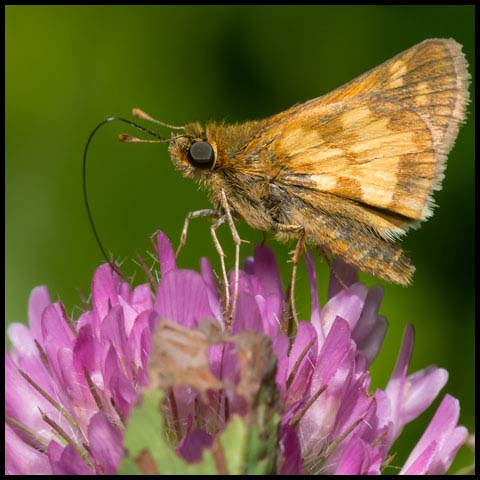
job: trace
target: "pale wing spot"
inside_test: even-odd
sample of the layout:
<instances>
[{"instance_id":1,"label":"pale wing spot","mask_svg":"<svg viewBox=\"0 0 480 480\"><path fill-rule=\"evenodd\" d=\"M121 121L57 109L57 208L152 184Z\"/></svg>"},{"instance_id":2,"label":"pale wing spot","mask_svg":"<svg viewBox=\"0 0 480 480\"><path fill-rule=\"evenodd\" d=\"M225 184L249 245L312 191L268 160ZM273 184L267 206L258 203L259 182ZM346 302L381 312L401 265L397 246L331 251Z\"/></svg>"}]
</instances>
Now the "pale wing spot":
<instances>
[{"instance_id":1,"label":"pale wing spot","mask_svg":"<svg viewBox=\"0 0 480 480\"><path fill-rule=\"evenodd\" d=\"M347 167L349 163L344 150L340 148L329 148L325 146L320 146L316 145L312 146L307 146L297 153L294 158L295 170L302 173L311 173L315 172L320 173L331 173L341 171Z\"/></svg>"},{"instance_id":2,"label":"pale wing spot","mask_svg":"<svg viewBox=\"0 0 480 480\"><path fill-rule=\"evenodd\" d=\"M335 104L331 105L332 104L317 103L319 104L314 104L308 107L308 111L304 113L309 115L307 116L316 117L326 116L330 115L336 111L335 108Z\"/></svg>"},{"instance_id":3,"label":"pale wing spot","mask_svg":"<svg viewBox=\"0 0 480 480\"><path fill-rule=\"evenodd\" d=\"M398 198L393 200L392 204L387 207L397 213L409 218L419 220L421 221L425 219L424 214L425 209L427 204L427 195L422 192L418 192L409 195L405 194Z\"/></svg>"},{"instance_id":4,"label":"pale wing spot","mask_svg":"<svg viewBox=\"0 0 480 480\"><path fill-rule=\"evenodd\" d=\"M408 69L406 63L402 60L396 60L389 68L389 72L393 79L396 79L403 76L407 73Z\"/></svg>"},{"instance_id":5,"label":"pale wing spot","mask_svg":"<svg viewBox=\"0 0 480 480\"><path fill-rule=\"evenodd\" d=\"M348 163L344 150L339 148L317 148L303 153L295 158L296 165L312 165L316 171L328 171L337 170L346 167Z\"/></svg>"},{"instance_id":6,"label":"pale wing spot","mask_svg":"<svg viewBox=\"0 0 480 480\"><path fill-rule=\"evenodd\" d=\"M430 93L432 91L427 81L423 82L420 82L416 87L416 93L419 95L426 95Z\"/></svg>"},{"instance_id":7,"label":"pale wing spot","mask_svg":"<svg viewBox=\"0 0 480 480\"><path fill-rule=\"evenodd\" d=\"M419 107L426 106L430 103L430 100L429 95L432 91L428 83L429 82L422 82L417 85L415 89L416 91L416 95L414 99L414 101L415 105Z\"/></svg>"},{"instance_id":8,"label":"pale wing spot","mask_svg":"<svg viewBox=\"0 0 480 480\"><path fill-rule=\"evenodd\" d=\"M407 67L404 61L399 59L392 63L389 68L389 71L392 76L404 75L407 71Z\"/></svg>"},{"instance_id":9,"label":"pale wing spot","mask_svg":"<svg viewBox=\"0 0 480 480\"><path fill-rule=\"evenodd\" d=\"M298 128L291 130L287 130L284 135L280 138L279 143L280 148L292 155L302 152L309 146L316 145L320 145L323 141L322 136L314 130L306 130L302 128Z\"/></svg>"},{"instance_id":10,"label":"pale wing spot","mask_svg":"<svg viewBox=\"0 0 480 480\"><path fill-rule=\"evenodd\" d=\"M355 173L355 177L361 186L362 194L362 200L371 205L382 207L388 207L393 200L398 180L398 173L400 166L400 157L390 157L386 160L380 159L371 162L370 168L364 169L356 169Z\"/></svg>"},{"instance_id":11,"label":"pale wing spot","mask_svg":"<svg viewBox=\"0 0 480 480\"><path fill-rule=\"evenodd\" d=\"M351 146L349 150L353 153L359 153L371 150L377 152L381 152L383 148L388 155L396 155L405 153L406 146L407 147L415 144L413 137L415 133L411 132L405 132L393 133L385 128L379 130L379 134L381 132L385 134L371 140L363 140Z\"/></svg>"},{"instance_id":12,"label":"pale wing spot","mask_svg":"<svg viewBox=\"0 0 480 480\"><path fill-rule=\"evenodd\" d=\"M281 136L278 142L281 148L286 151L291 152L293 148L298 148L299 144L299 140L304 129L296 128L298 129L287 130L285 134Z\"/></svg>"},{"instance_id":13,"label":"pale wing spot","mask_svg":"<svg viewBox=\"0 0 480 480\"><path fill-rule=\"evenodd\" d=\"M373 117L373 114L367 106L361 106L363 107L354 108L343 113L340 118L345 129L350 130L353 128L357 128L359 123L361 123L364 121Z\"/></svg>"},{"instance_id":14,"label":"pale wing spot","mask_svg":"<svg viewBox=\"0 0 480 480\"><path fill-rule=\"evenodd\" d=\"M329 159L333 157L345 157L345 153L344 149L338 148L320 148L313 156L314 159L319 162ZM346 161L346 159L345 158L342 160Z\"/></svg>"},{"instance_id":15,"label":"pale wing spot","mask_svg":"<svg viewBox=\"0 0 480 480\"><path fill-rule=\"evenodd\" d=\"M309 177L309 179L316 184L317 188L321 191L331 191L335 189L337 183L338 175L331 175L327 174L317 175L314 174Z\"/></svg>"},{"instance_id":16,"label":"pale wing spot","mask_svg":"<svg viewBox=\"0 0 480 480\"><path fill-rule=\"evenodd\" d=\"M392 64L389 68L389 72L391 76L391 80L386 84L387 88L396 88L404 86L404 77L408 70L406 65L404 61L398 60Z\"/></svg>"},{"instance_id":17,"label":"pale wing spot","mask_svg":"<svg viewBox=\"0 0 480 480\"><path fill-rule=\"evenodd\" d=\"M360 183L362 194L362 200L369 204L384 208L388 207L393 200L397 178L396 171L391 171L385 172L372 172L369 176L369 181L362 182L361 178L356 177Z\"/></svg>"},{"instance_id":18,"label":"pale wing spot","mask_svg":"<svg viewBox=\"0 0 480 480\"><path fill-rule=\"evenodd\" d=\"M401 77L391 81L387 84L387 88L392 88L390 89L397 88L404 86L404 79Z\"/></svg>"},{"instance_id":19,"label":"pale wing spot","mask_svg":"<svg viewBox=\"0 0 480 480\"><path fill-rule=\"evenodd\" d=\"M402 200L402 204L400 208L405 212L405 215L409 215L411 216L418 215L418 212L423 211L425 206L426 198L419 198L412 195L410 196L405 196Z\"/></svg>"}]
</instances>

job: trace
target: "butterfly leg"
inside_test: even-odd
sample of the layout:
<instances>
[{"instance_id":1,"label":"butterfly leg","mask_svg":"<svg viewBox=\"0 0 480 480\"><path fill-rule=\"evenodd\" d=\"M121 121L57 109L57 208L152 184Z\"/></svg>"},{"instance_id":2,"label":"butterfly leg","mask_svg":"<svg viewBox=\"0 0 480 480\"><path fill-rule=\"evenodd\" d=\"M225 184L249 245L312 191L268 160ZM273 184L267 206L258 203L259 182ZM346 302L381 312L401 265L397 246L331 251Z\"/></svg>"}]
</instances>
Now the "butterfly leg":
<instances>
[{"instance_id":1,"label":"butterfly leg","mask_svg":"<svg viewBox=\"0 0 480 480\"><path fill-rule=\"evenodd\" d=\"M233 240L235 245L235 259L234 282L233 297L230 310L229 317L232 322L235 314L238 295L239 271L240 247L242 241L235 226L230 207L228 203L226 195L224 190L222 188L221 193L220 201L222 207L225 212L225 216L229 225L232 235Z\"/></svg>"},{"instance_id":2,"label":"butterfly leg","mask_svg":"<svg viewBox=\"0 0 480 480\"><path fill-rule=\"evenodd\" d=\"M218 217L222 214L220 211L212 209L203 209L201 210L193 211L188 213L185 219L180 239L179 244L176 251L176 256L177 258L181 250L186 243L188 230L190 220L195 218L206 217Z\"/></svg>"},{"instance_id":3,"label":"butterfly leg","mask_svg":"<svg viewBox=\"0 0 480 480\"><path fill-rule=\"evenodd\" d=\"M290 294L290 303L292 314L293 319L296 326L298 326L298 318L295 306L295 291L296 275L299 261L303 252L305 244L305 234L303 230L299 238L292 256L292 272ZM288 327L288 332L290 333L292 327Z\"/></svg>"},{"instance_id":4,"label":"butterfly leg","mask_svg":"<svg viewBox=\"0 0 480 480\"><path fill-rule=\"evenodd\" d=\"M267 238L267 234L266 231L262 231L262 240L261 244L262 246L266 245Z\"/></svg>"},{"instance_id":5,"label":"butterfly leg","mask_svg":"<svg viewBox=\"0 0 480 480\"><path fill-rule=\"evenodd\" d=\"M228 278L225 265L225 254L216 234L216 230L224 223L225 219L225 215L223 215L215 221L211 226L210 229L213 240L214 245L218 253L220 258L223 280L225 291L225 301L226 309L227 311L230 302L230 298L229 285Z\"/></svg>"},{"instance_id":6,"label":"butterfly leg","mask_svg":"<svg viewBox=\"0 0 480 480\"><path fill-rule=\"evenodd\" d=\"M296 225L276 224L275 227L278 232L293 234L297 237L297 243L295 249L292 253L292 276L288 290L289 294L287 309L287 312L291 310L292 317L295 325L298 325L298 318L295 306L295 287L298 264L304 249L305 243L305 231L304 227ZM287 333L292 334L292 326L289 320L287 326Z\"/></svg>"}]
</instances>

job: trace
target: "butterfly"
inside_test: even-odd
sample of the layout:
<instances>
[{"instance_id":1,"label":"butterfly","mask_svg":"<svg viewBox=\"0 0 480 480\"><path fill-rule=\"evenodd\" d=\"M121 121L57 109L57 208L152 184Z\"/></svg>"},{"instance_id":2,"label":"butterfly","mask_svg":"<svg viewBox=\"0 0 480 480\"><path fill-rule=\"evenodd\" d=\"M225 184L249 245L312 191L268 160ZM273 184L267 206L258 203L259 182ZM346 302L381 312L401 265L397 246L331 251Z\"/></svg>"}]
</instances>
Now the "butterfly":
<instances>
[{"instance_id":1,"label":"butterfly","mask_svg":"<svg viewBox=\"0 0 480 480\"><path fill-rule=\"evenodd\" d=\"M467 113L469 77L468 66L461 45L452 39L428 39L401 53L330 93L290 108L265 119L230 125L216 122L196 123L175 127L156 120L136 108L133 113L136 117L182 131L166 138L139 126L162 142L168 142L172 163L181 174L200 183L208 192L213 208L190 212L185 221L177 255L186 240L190 219L205 216L217 218L211 226L212 238L221 257L224 283L228 284L223 252L215 232L222 223L229 223L236 247L234 306L238 287L239 253L241 240L235 226L235 219L240 218L256 230L273 231L279 241L297 240L293 263L291 298L297 265L304 243L318 246L325 255L337 257L365 272L394 283L405 285L410 284L415 267L396 241L412 228L416 228L433 214L433 192L440 189L447 158ZM138 138L120 135L123 142L143 141Z\"/></svg>"}]
</instances>

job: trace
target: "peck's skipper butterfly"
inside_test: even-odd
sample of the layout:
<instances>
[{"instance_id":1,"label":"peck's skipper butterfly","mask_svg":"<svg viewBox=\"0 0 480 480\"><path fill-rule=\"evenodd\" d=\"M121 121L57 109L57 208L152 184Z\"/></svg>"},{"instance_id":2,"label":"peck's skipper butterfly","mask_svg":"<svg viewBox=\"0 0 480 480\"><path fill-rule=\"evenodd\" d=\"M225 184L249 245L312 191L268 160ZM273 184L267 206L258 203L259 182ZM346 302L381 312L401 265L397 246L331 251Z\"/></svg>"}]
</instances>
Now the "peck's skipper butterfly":
<instances>
[{"instance_id":1,"label":"peck's skipper butterfly","mask_svg":"<svg viewBox=\"0 0 480 480\"><path fill-rule=\"evenodd\" d=\"M189 220L207 215L218 218L211 226L211 233L221 260L226 305L231 304L223 251L216 235L216 228L228 221L235 244L235 282L230 317L234 315L238 287L240 238L235 227L234 218L243 218L251 227L265 231L273 231L279 240L297 239L293 262L290 303L295 320L294 297L295 273L304 242L318 246L326 254L339 257L349 264L385 280L404 285L411 283L414 267L395 240L431 216L433 212L433 191L441 189L446 160L467 112L469 79L468 66L460 44L452 39L427 39L332 92L289 109L266 119L231 125L209 122L202 126L199 122L177 127L156 120L137 108L132 111L135 116L183 132L166 138L129 120L112 116L100 123L89 137L84 154L83 173L84 197L91 225L104 256L108 259L95 228L88 201L86 182L86 157L89 144L96 131L107 122L120 120L149 134L158 140L142 140L122 133L120 140L124 142L168 142L172 162L183 175L194 179L207 188L215 208L190 212L186 218L177 254L185 243Z\"/></svg>"},{"instance_id":2,"label":"peck's skipper butterfly","mask_svg":"<svg viewBox=\"0 0 480 480\"><path fill-rule=\"evenodd\" d=\"M234 125L193 123L182 127L185 133L169 138L169 148L173 163L184 176L193 178L206 187L217 212L224 212L226 207L252 227L263 231L272 230L280 241L302 238L363 271L395 283L408 284L414 271L411 261L394 241L432 215L433 206L432 191L440 189L446 161L466 112L469 77L466 60L460 45L452 39L429 39L407 50L332 92L299 105L266 119Z\"/></svg>"}]
</instances>

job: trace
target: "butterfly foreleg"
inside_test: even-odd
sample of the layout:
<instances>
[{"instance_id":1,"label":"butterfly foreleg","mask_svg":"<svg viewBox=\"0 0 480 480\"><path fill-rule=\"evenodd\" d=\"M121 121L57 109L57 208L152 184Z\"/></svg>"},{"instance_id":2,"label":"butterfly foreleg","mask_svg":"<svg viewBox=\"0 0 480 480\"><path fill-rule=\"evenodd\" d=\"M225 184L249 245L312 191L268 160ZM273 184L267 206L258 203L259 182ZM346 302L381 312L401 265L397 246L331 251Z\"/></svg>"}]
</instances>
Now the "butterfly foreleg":
<instances>
[{"instance_id":1,"label":"butterfly foreleg","mask_svg":"<svg viewBox=\"0 0 480 480\"><path fill-rule=\"evenodd\" d=\"M229 204L224 189L221 190L220 201L221 205L225 213L225 216L230 228L235 246L235 260L234 281L233 296L229 313L229 317L232 322L235 314L236 306L238 295L239 272L240 252L240 246L242 241L239 235L234 222Z\"/></svg>"},{"instance_id":2,"label":"butterfly foreleg","mask_svg":"<svg viewBox=\"0 0 480 480\"><path fill-rule=\"evenodd\" d=\"M220 258L224 289L225 311L227 311L230 303L229 283L225 263L225 254L216 234L216 230L224 223L226 218L224 214L211 225L210 229L214 245Z\"/></svg>"},{"instance_id":3,"label":"butterfly foreleg","mask_svg":"<svg viewBox=\"0 0 480 480\"><path fill-rule=\"evenodd\" d=\"M201 209L203 210L192 211L188 213L185 219L180 239L179 244L176 251L176 256L177 258L181 250L186 243L188 230L190 220L195 218L206 217L220 217L222 213L221 211L213 209Z\"/></svg>"}]
</instances>

